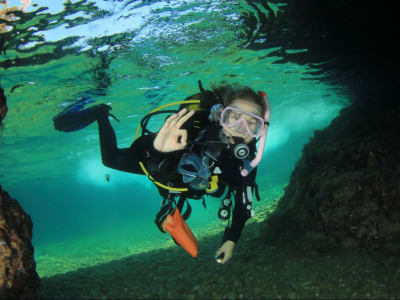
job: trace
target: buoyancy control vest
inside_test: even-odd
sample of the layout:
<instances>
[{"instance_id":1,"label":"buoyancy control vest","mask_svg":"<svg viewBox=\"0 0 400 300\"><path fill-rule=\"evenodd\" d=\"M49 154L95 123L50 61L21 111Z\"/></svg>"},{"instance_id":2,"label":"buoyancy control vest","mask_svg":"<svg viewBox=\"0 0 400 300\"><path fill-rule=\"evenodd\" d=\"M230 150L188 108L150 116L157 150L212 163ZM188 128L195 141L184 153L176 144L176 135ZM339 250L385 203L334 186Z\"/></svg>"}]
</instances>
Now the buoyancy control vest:
<instances>
[{"instance_id":1,"label":"buoyancy control vest","mask_svg":"<svg viewBox=\"0 0 400 300\"><path fill-rule=\"evenodd\" d=\"M146 162L146 168L142 161L140 164L144 172L157 186L163 197L168 193L164 190L176 192L184 192L190 198L198 199L206 193L214 193L218 191L218 176L221 172L221 168L218 164L220 155L226 156L233 153L232 159L238 163L238 167L249 163L254 156L256 149L254 140L249 146L244 143L239 143L232 145L225 141L222 141L222 127L213 119L212 115L214 108L222 105L222 101L213 91L204 90L200 80L199 85L200 93L188 97L183 101L165 105L154 110L147 115L142 119L138 128L136 136L138 136L140 128L143 134L154 135L158 134L151 132L147 129L148 120L155 114L162 113L175 113L183 108L190 110L195 110L195 114L183 124L181 128L187 130L188 136L188 146L186 150L175 151L159 159L158 157L151 158ZM160 110L175 104L180 105L178 110ZM175 169L178 172L170 172Z\"/></svg>"}]
</instances>

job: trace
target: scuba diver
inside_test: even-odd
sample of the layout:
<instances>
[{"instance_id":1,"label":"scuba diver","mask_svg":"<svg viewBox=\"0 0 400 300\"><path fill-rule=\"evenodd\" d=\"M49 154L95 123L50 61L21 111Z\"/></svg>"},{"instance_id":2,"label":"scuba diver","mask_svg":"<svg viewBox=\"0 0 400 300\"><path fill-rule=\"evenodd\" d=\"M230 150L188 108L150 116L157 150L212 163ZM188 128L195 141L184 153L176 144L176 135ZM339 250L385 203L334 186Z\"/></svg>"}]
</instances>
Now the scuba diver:
<instances>
[{"instance_id":1,"label":"scuba diver","mask_svg":"<svg viewBox=\"0 0 400 300\"><path fill-rule=\"evenodd\" d=\"M136 133L136 138L129 148L118 149L115 133L110 122L109 115L118 121L110 112L111 107L103 103L84 109L85 105L94 100L84 99L71 105L52 119L55 129L66 132L78 130L96 121L98 125L102 162L105 166L125 172L146 175L156 186L163 199L160 211L156 217L155 222L161 232L168 232L177 244L181 246L193 257L197 257L198 242L185 222L190 215L191 209L188 199L202 200L205 207L204 195L223 199L218 214L219 218L228 222L223 237L221 246L215 253L216 262L223 264L230 260L236 245L246 222L254 213L252 206L254 193L259 200L258 188L255 182L257 167L263 155L270 118L270 107L266 94L260 91L257 93L250 88L245 86L224 84L219 86L213 86L211 90L204 90L199 80L200 92L187 98L183 101L165 105L152 111L142 119ZM169 115L158 132L150 132L146 126L153 115L164 113ZM163 110L165 107L180 104L178 110Z\"/></svg>"}]
</instances>

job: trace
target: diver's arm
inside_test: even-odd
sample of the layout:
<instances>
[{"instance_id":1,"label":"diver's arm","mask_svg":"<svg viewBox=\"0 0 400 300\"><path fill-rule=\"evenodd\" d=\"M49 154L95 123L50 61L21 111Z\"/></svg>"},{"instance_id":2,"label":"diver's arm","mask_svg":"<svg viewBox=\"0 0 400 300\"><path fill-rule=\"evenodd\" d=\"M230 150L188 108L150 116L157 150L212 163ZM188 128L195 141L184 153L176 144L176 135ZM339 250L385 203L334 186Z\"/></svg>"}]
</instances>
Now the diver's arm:
<instances>
[{"instance_id":1,"label":"diver's arm","mask_svg":"<svg viewBox=\"0 0 400 300\"><path fill-rule=\"evenodd\" d=\"M234 242L235 244L239 241L241 234L246 222L249 218L248 213L242 202L241 195L237 195L235 202L234 210L233 211L232 222L231 226L227 234L225 239Z\"/></svg>"},{"instance_id":2,"label":"diver's arm","mask_svg":"<svg viewBox=\"0 0 400 300\"><path fill-rule=\"evenodd\" d=\"M223 240L222 246L217 250L215 257L217 263L223 264L227 262L232 258L235 246L239 239L242 231L246 222L248 218L247 211L246 213L244 206L237 195L235 202L235 206L232 219L232 224L230 228L228 228Z\"/></svg>"},{"instance_id":3,"label":"diver's arm","mask_svg":"<svg viewBox=\"0 0 400 300\"><path fill-rule=\"evenodd\" d=\"M215 255L216 261L217 263L224 264L232 258L235 246L239 239L242 231L246 222L249 217L247 212L241 200L240 195L236 197L234 210L232 220L232 224L230 228L227 228L227 232L224 236L223 243L221 247L217 251Z\"/></svg>"},{"instance_id":4,"label":"diver's arm","mask_svg":"<svg viewBox=\"0 0 400 300\"><path fill-rule=\"evenodd\" d=\"M253 188L250 196L245 193L237 191L235 198L235 204L232 219L232 224L228 233L226 239L237 243L240 238L241 234L246 222L250 217L249 211L246 209L246 205L243 201L243 197L253 197ZM255 168L248 176L244 178L242 184L244 190L247 187L252 186L252 187L256 186L255 181L256 180L257 168ZM252 199L248 199L246 200L252 202Z\"/></svg>"}]
</instances>

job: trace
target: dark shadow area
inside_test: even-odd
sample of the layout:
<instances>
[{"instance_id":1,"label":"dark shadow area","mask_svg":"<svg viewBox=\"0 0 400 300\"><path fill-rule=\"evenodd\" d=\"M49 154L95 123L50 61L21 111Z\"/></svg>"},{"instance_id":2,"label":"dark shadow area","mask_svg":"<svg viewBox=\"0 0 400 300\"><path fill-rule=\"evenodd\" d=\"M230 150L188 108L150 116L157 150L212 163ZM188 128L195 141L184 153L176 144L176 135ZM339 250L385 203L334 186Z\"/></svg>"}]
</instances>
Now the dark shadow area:
<instances>
[{"instance_id":1,"label":"dark shadow area","mask_svg":"<svg viewBox=\"0 0 400 300\"><path fill-rule=\"evenodd\" d=\"M396 59L396 51L393 42L394 27L393 29L395 6L390 2L382 3L382 6L372 2L358 0L354 1L323 1L313 0L297 1L293 0L268 2L260 0L247 2L254 10L254 14L244 13L242 17L248 29L248 36L255 31L256 27L260 26L256 34L250 41L249 47L255 50L276 47L280 48L269 55L281 57L280 63L293 62L299 64L317 65L320 71L311 73L322 76L321 80L327 83L338 84L348 87L353 102L366 101L371 101L375 104L391 100L386 97L364 97L372 92L377 95L382 95L395 88L395 69L392 64ZM272 12L271 3L281 6L276 14ZM289 50L304 50L308 50L298 53L293 53ZM262 43L257 41L264 38Z\"/></svg>"},{"instance_id":2,"label":"dark shadow area","mask_svg":"<svg viewBox=\"0 0 400 300\"><path fill-rule=\"evenodd\" d=\"M377 18L380 10L376 3L356 1L347 2L305 1L299 2L289 1L284 18L289 30L293 27L291 48L307 47L307 54L283 55L282 63L287 61L315 63L321 62L323 80L328 83L339 83L350 92L352 105L342 110L326 129L317 132L310 142L303 147L302 154L293 171L284 195L280 200L277 209L263 225L263 238L265 245L278 247L301 257L308 257L316 252L321 257L332 255L346 257L354 255L368 255L381 265L396 269L394 277L399 281L400 217L399 211L400 183L400 138L397 130L399 123L400 107L397 96L393 64L396 59L392 39L393 7L384 6L384 18ZM371 298L387 298L400 295L396 285L393 281L391 286L386 286L386 294Z\"/></svg>"}]
</instances>

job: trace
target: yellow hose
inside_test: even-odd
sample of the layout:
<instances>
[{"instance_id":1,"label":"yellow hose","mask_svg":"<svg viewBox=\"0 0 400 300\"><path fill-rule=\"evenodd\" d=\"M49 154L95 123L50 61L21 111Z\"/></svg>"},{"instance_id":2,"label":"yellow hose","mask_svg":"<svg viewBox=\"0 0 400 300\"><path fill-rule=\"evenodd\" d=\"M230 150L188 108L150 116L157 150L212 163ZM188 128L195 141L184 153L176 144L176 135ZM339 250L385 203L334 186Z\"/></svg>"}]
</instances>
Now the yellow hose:
<instances>
[{"instance_id":1,"label":"yellow hose","mask_svg":"<svg viewBox=\"0 0 400 300\"><path fill-rule=\"evenodd\" d=\"M163 105L156 108L149 113L150 114L161 110L168 107L176 105L185 104L196 104L200 103L200 100L185 100L183 101L179 101ZM135 140L137 139L141 128L140 122L139 124L136 131Z\"/></svg>"},{"instance_id":2,"label":"yellow hose","mask_svg":"<svg viewBox=\"0 0 400 300\"><path fill-rule=\"evenodd\" d=\"M171 191L178 192L183 192L188 191L188 188L177 188L168 186L161 183L155 180L149 173L144 166L145 165L141 162L139 162L139 164L142 170L149 179L155 184L160 187Z\"/></svg>"}]
</instances>

